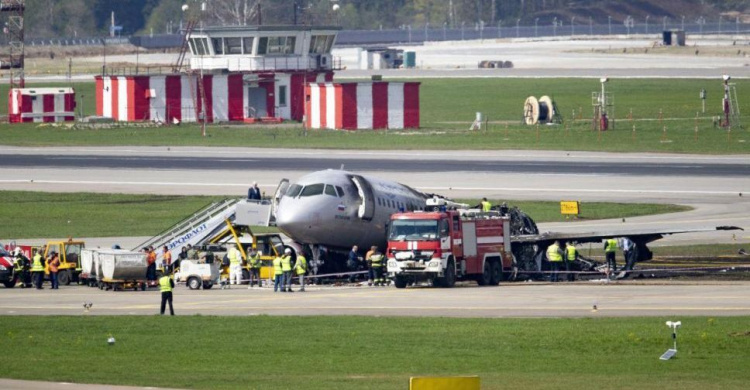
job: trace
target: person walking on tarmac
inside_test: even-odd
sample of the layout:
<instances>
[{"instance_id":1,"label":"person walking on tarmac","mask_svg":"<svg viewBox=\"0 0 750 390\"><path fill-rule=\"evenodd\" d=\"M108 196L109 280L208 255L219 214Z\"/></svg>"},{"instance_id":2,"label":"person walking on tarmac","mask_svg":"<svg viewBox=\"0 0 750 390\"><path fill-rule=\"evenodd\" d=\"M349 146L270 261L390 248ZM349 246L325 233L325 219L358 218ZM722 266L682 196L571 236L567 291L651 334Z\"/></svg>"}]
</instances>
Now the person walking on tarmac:
<instances>
[{"instance_id":1,"label":"person walking on tarmac","mask_svg":"<svg viewBox=\"0 0 750 390\"><path fill-rule=\"evenodd\" d=\"M32 265L31 270L32 276L36 289L43 289L42 285L44 276L44 270L43 257L38 249L34 249L33 252Z\"/></svg>"},{"instance_id":2,"label":"person walking on tarmac","mask_svg":"<svg viewBox=\"0 0 750 390\"><path fill-rule=\"evenodd\" d=\"M299 278L300 287L299 292L305 292L305 275L308 269L307 267L307 263L306 259L302 253L297 253L297 259L295 263L294 269Z\"/></svg>"},{"instance_id":3,"label":"person walking on tarmac","mask_svg":"<svg viewBox=\"0 0 750 390\"><path fill-rule=\"evenodd\" d=\"M53 252L48 260L49 269L51 284L51 289L59 289L58 275L60 262L59 255L55 252Z\"/></svg>"},{"instance_id":4,"label":"person walking on tarmac","mask_svg":"<svg viewBox=\"0 0 750 390\"><path fill-rule=\"evenodd\" d=\"M171 276L165 273L158 281L159 286L161 293L161 303L160 314L164 316L166 305L168 302L170 311L170 315L174 316L173 303L173 294L174 282Z\"/></svg>"},{"instance_id":5,"label":"person walking on tarmac","mask_svg":"<svg viewBox=\"0 0 750 390\"><path fill-rule=\"evenodd\" d=\"M381 285L385 285L385 279L383 273L383 266L384 258L383 254L379 252L377 246L373 246L373 252L369 258L369 262L374 275L373 281L375 286Z\"/></svg>"},{"instance_id":6,"label":"person walking on tarmac","mask_svg":"<svg viewBox=\"0 0 750 390\"><path fill-rule=\"evenodd\" d=\"M604 241L604 246L605 256L607 264L607 277L611 277L616 270L616 253L618 246L617 240L613 238L609 238Z\"/></svg>"},{"instance_id":7,"label":"person walking on tarmac","mask_svg":"<svg viewBox=\"0 0 750 390\"><path fill-rule=\"evenodd\" d=\"M283 277L282 260L280 256L278 256L273 260L274 276L274 292L278 292L280 286L283 293Z\"/></svg>"},{"instance_id":8,"label":"person walking on tarmac","mask_svg":"<svg viewBox=\"0 0 750 390\"><path fill-rule=\"evenodd\" d=\"M252 288L252 287L257 280L259 289L261 286L260 274L261 262L261 253L252 248L248 256L249 275L250 279L249 282L248 289Z\"/></svg>"},{"instance_id":9,"label":"person walking on tarmac","mask_svg":"<svg viewBox=\"0 0 750 390\"><path fill-rule=\"evenodd\" d=\"M18 276L18 280L22 288L30 288L32 285L30 274L30 260L24 256L20 248L16 248L14 253L15 259L14 267L14 271Z\"/></svg>"},{"instance_id":10,"label":"person walking on tarmac","mask_svg":"<svg viewBox=\"0 0 750 390\"><path fill-rule=\"evenodd\" d=\"M576 274L572 273L573 269L573 264L578 258L578 252L575 246L571 242L567 242L565 250L565 269L567 273L568 271L567 278L568 281L575 281L575 275Z\"/></svg>"},{"instance_id":11,"label":"person walking on tarmac","mask_svg":"<svg viewBox=\"0 0 750 390\"><path fill-rule=\"evenodd\" d=\"M229 261L230 284L241 284L242 280L242 268L241 264L242 260L241 254L236 245L231 245L227 254Z\"/></svg>"},{"instance_id":12,"label":"person walking on tarmac","mask_svg":"<svg viewBox=\"0 0 750 390\"><path fill-rule=\"evenodd\" d=\"M548 262L550 263L552 273L550 279L551 282L559 282L559 276L560 266L563 261L563 253L560 247L559 241L556 241L548 247L546 253Z\"/></svg>"},{"instance_id":13,"label":"person walking on tarmac","mask_svg":"<svg viewBox=\"0 0 750 390\"><path fill-rule=\"evenodd\" d=\"M283 274L282 283L282 292L292 292L291 288L292 276L292 252L290 248L285 248L284 255L281 259L281 265Z\"/></svg>"}]
</instances>

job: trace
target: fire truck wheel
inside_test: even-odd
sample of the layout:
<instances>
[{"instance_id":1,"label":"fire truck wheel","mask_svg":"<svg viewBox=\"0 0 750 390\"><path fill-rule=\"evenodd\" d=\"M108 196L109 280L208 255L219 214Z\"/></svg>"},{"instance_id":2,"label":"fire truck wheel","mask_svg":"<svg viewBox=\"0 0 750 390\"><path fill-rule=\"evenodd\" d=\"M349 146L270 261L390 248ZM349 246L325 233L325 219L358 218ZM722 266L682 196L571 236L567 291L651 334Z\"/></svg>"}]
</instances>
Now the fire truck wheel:
<instances>
[{"instance_id":1,"label":"fire truck wheel","mask_svg":"<svg viewBox=\"0 0 750 390\"><path fill-rule=\"evenodd\" d=\"M58 273L58 282L60 285L64 285L66 286L70 284L72 279L71 277L70 270L63 270Z\"/></svg>"},{"instance_id":2,"label":"fire truck wheel","mask_svg":"<svg viewBox=\"0 0 750 390\"><path fill-rule=\"evenodd\" d=\"M480 286L486 286L490 284L492 280L491 274L492 272L491 266L491 262L486 260L483 268L483 272L479 277L477 281Z\"/></svg>"},{"instance_id":3,"label":"fire truck wheel","mask_svg":"<svg viewBox=\"0 0 750 390\"><path fill-rule=\"evenodd\" d=\"M446 269L444 278L442 278L442 285L443 287L447 287L449 288L454 287L456 279L455 270L455 266L453 262L454 261L449 261Z\"/></svg>"},{"instance_id":4,"label":"fire truck wheel","mask_svg":"<svg viewBox=\"0 0 750 390\"><path fill-rule=\"evenodd\" d=\"M502 271L500 263L496 261L493 261L491 267L491 280L490 284L494 286L498 285L502 279Z\"/></svg>"},{"instance_id":5,"label":"fire truck wheel","mask_svg":"<svg viewBox=\"0 0 750 390\"><path fill-rule=\"evenodd\" d=\"M396 276L395 278L394 276L394 281L395 287L401 289L406 287L407 286L407 282L406 279L402 277Z\"/></svg>"}]
</instances>

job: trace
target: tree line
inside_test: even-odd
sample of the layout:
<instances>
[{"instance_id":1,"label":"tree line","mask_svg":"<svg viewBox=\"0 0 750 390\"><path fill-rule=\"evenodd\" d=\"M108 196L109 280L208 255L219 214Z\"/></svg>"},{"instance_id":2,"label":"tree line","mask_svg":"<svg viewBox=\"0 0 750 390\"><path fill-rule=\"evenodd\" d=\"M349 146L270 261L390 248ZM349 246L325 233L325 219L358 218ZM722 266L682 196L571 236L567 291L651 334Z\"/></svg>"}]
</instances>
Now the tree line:
<instances>
[{"instance_id":1,"label":"tree line","mask_svg":"<svg viewBox=\"0 0 750 390\"><path fill-rule=\"evenodd\" d=\"M677 0L666 3L656 0L391 0L79 0L26 0L25 26L27 37L90 37L108 35L112 11L115 16L115 24L122 27L122 35L176 33L188 17L197 12L205 25L232 25L255 24L262 18L263 24L292 24L295 20L299 23L318 25L338 25L347 29L386 29L410 26L457 27L463 24L471 26L478 24L493 25L499 22L507 26L519 20L528 24L538 18L542 20L565 19L575 16L582 23L592 18L595 23L605 23L609 14L616 20L627 14L657 17L694 14L705 16L733 10L743 12L750 10L750 0ZM205 10L201 10L201 3L205 3ZM188 5L188 10L183 10L183 5Z\"/></svg>"}]
</instances>

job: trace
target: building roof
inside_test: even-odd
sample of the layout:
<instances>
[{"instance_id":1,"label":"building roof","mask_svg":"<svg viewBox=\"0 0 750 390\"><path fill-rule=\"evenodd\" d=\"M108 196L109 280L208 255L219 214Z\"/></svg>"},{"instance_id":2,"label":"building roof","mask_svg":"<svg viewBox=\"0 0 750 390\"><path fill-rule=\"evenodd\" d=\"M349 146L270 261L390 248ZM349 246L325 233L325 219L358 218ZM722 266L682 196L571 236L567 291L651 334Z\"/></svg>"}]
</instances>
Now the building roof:
<instances>
[{"instance_id":1,"label":"building roof","mask_svg":"<svg viewBox=\"0 0 750 390\"><path fill-rule=\"evenodd\" d=\"M197 28L193 31L196 33L212 33L235 32L242 32L246 31L248 32L271 31L302 31L341 30L341 27L337 26L315 26L293 25L247 25L243 26L210 26L202 28Z\"/></svg>"}]
</instances>

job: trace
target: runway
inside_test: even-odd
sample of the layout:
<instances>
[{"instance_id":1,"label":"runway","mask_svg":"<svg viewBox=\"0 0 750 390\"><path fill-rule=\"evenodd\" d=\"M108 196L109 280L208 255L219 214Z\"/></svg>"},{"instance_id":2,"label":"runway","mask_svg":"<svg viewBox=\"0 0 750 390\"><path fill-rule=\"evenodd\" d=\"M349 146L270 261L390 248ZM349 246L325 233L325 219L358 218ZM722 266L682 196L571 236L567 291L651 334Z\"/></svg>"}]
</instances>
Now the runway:
<instances>
[{"instance_id":1,"label":"runway","mask_svg":"<svg viewBox=\"0 0 750 390\"><path fill-rule=\"evenodd\" d=\"M269 288L256 288L249 290L243 285L227 290L189 290L182 285L175 289L175 310L177 315L336 315L462 317L496 318L507 317L598 317L688 315L695 316L727 316L750 315L750 283L742 282L675 284L646 284L630 281L606 285L590 282L578 282L570 284L528 283L506 283L496 287L478 287L471 285L449 289L423 287L402 289L391 287L309 287L307 292L275 293ZM3 291L4 300L0 303L0 315L149 315L158 313L160 298L159 291L104 291L82 286L64 286L59 290L28 290L17 288ZM86 313L82 305L84 301L94 303L91 311Z\"/></svg>"},{"instance_id":2,"label":"runway","mask_svg":"<svg viewBox=\"0 0 750 390\"><path fill-rule=\"evenodd\" d=\"M750 226L750 158L746 156L722 156L542 151L397 151L298 150L284 149L174 147L73 147L27 148L0 146L0 189L63 192L76 191L244 196L250 183L257 180L267 196L271 195L282 178L294 180L316 169L339 168L386 178L409 185L419 190L455 198L479 198L522 200L567 200L617 202L643 202L683 204L696 208L690 212L627 219L539 224L542 231L566 231L587 232L599 230L676 229L704 228L721 225ZM720 243L750 242L750 233L718 232L673 236L657 243L662 244Z\"/></svg>"}]
</instances>

